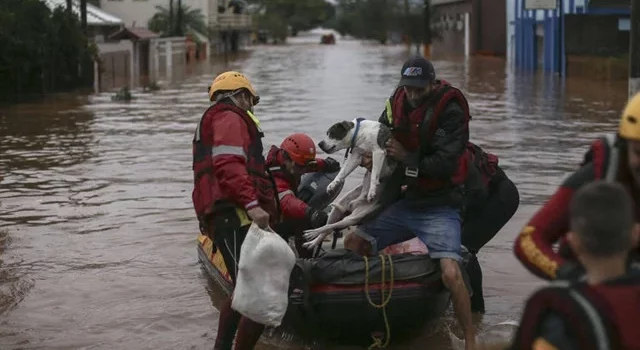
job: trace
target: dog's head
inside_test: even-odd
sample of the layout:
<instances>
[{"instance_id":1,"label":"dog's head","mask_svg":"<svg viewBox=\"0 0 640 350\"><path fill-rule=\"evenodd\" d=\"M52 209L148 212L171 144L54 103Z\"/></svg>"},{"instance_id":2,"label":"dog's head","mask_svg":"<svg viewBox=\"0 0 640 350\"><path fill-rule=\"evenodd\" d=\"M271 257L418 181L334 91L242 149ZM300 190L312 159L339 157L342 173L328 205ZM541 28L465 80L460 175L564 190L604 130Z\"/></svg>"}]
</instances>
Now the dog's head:
<instances>
[{"instance_id":1,"label":"dog's head","mask_svg":"<svg viewBox=\"0 0 640 350\"><path fill-rule=\"evenodd\" d=\"M331 126L328 130L324 139L318 143L319 148L323 150L326 154L331 154L341 150L349 148L351 145L351 140L355 127L355 123L351 121L342 121Z\"/></svg>"}]
</instances>

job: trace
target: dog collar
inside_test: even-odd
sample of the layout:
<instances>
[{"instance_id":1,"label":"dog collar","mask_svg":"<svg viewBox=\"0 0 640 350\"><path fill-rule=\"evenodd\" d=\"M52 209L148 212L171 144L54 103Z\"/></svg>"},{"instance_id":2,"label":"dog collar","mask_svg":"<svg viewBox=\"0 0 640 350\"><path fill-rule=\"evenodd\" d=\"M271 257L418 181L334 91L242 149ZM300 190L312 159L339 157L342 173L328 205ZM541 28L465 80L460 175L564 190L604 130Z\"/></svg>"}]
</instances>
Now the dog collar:
<instances>
[{"instance_id":1,"label":"dog collar","mask_svg":"<svg viewBox=\"0 0 640 350\"><path fill-rule=\"evenodd\" d=\"M345 160L347 158L349 153L352 153L353 148L355 147L355 143L356 139L359 129L361 121L365 120L367 118L357 118L356 121L355 131L354 132L351 139L350 146L345 152L345 157L344 155Z\"/></svg>"}]
</instances>

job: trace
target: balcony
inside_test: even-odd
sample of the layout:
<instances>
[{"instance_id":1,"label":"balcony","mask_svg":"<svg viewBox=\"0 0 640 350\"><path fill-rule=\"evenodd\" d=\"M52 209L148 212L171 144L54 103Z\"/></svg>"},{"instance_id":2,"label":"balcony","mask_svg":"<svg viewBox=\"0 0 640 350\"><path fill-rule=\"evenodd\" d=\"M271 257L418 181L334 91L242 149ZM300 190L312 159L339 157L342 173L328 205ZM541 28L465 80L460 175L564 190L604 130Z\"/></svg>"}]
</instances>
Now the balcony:
<instances>
[{"instance_id":1,"label":"balcony","mask_svg":"<svg viewBox=\"0 0 640 350\"><path fill-rule=\"evenodd\" d=\"M252 20L251 15L247 14L220 13L218 16L218 20L216 26L217 27L222 30L227 29L237 30L248 29L252 28Z\"/></svg>"}]
</instances>

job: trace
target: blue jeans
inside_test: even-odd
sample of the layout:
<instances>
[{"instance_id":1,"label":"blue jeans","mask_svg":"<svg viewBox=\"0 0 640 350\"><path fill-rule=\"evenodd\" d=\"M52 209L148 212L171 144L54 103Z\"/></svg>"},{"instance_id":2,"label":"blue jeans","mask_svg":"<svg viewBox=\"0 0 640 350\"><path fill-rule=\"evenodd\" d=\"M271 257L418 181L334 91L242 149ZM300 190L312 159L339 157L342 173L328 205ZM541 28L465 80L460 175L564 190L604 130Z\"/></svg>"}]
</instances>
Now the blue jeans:
<instances>
[{"instance_id":1,"label":"blue jeans","mask_svg":"<svg viewBox=\"0 0 640 350\"><path fill-rule=\"evenodd\" d=\"M402 199L389 206L376 218L358 227L356 234L371 244L373 253L378 252L388 246L417 237L428 247L430 256L435 259L448 258L461 261L461 219L459 210L448 206L420 208Z\"/></svg>"}]
</instances>

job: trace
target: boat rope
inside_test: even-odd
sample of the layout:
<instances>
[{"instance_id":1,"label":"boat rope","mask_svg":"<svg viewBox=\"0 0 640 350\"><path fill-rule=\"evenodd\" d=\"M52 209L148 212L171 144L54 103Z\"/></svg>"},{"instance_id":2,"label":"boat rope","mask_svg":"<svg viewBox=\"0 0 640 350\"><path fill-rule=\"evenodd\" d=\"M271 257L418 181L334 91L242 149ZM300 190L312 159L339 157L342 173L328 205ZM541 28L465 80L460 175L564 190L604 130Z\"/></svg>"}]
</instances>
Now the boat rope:
<instances>
[{"instance_id":1,"label":"boat rope","mask_svg":"<svg viewBox=\"0 0 640 350\"><path fill-rule=\"evenodd\" d=\"M371 298L369 288L369 261L367 256L364 256L365 268L365 294L370 305L377 309L382 309L383 318L385 326L385 343L382 342L382 338L374 335L372 336L373 342L369 348L369 350L376 348L385 348L389 345L391 334L390 327L386 311L386 305L390 302L394 286L394 274L393 261L391 256L386 254L380 254L382 272L381 277L381 285L380 289L381 295L381 303L379 304L374 303ZM386 260L388 257L390 273L389 289L388 294L385 299L385 294L386 274L385 270Z\"/></svg>"}]
</instances>

